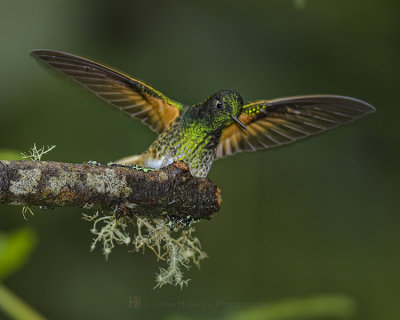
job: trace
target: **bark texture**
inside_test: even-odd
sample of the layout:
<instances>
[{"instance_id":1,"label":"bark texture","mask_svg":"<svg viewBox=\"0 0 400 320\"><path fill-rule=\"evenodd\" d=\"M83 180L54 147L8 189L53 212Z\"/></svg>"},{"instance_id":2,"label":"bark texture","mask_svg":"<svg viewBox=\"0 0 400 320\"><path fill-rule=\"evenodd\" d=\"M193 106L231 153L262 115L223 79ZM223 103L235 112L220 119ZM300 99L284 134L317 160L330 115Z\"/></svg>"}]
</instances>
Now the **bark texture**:
<instances>
[{"instance_id":1,"label":"bark texture","mask_svg":"<svg viewBox=\"0 0 400 320\"><path fill-rule=\"evenodd\" d=\"M56 207L69 206L98 209L119 214L131 214L151 216L167 215L185 220L209 218L220 209L220 190L209 179L192 176L187 166L181 161L159 170L151 170L135 166L83 164L37 161L0 161L0 203L6 204L29 205L35 205L45 207Z\"/></svg>"}]
</instances>

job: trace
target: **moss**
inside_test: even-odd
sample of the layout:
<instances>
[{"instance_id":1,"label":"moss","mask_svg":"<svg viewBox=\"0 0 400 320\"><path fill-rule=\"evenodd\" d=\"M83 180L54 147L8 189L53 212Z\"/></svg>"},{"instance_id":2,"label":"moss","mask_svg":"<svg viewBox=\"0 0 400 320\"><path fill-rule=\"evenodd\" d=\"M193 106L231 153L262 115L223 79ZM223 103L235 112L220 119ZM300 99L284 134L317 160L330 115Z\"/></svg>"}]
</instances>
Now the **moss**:
<instances>
[{"instance_id":1,"label":"moss","mask_svg":"<svg viewBox=\"0 0 400 320\"><path fill-rule=\"evenodd\" d=\"M89 160L87 163L87 164L101 166L101 163L98 162L94 160Z\"/></svg>"},{"instance_id":2,"label":"moss","mask_svg":"<svg viewBox=\"0 0 400 320\"><path fill-rule=\"evenodd\" d=\"M146 167L141 166L134 164L132 165L128 165L128 167L135 169L139 171L148 172L152 171L156 171L157 169Z\"/></svg>"}]
</instances>

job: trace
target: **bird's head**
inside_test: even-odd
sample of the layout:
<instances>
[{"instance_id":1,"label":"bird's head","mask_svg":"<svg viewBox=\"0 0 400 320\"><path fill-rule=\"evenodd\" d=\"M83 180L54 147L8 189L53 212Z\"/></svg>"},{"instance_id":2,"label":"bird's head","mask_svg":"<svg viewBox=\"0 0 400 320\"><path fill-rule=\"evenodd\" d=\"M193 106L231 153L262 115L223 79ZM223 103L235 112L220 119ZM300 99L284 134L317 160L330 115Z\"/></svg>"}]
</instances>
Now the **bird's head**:
<instances>
[{"instance_id":1,"label":"bird's head","mask_svg":"<svg viewBox=\"0 0 400 320\"><path fill-rule=\"evenodd\" d=\"M205 110L207 114L205 115L208 121L208 125L215 130L221 130L228 126L234 122L238 123L243 129L247 128L243 125L238 118L242 110L243 104L243 100L241 96L236 92L228 90L221 90L207 98L204 104Z\"/></svg>"}]
</instances>

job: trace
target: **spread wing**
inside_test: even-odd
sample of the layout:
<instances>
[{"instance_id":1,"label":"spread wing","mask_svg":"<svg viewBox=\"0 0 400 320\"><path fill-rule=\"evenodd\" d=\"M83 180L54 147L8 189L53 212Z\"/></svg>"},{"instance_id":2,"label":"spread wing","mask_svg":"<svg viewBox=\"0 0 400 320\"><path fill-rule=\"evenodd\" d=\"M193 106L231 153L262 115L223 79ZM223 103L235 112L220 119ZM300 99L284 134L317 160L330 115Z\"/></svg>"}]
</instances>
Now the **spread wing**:
<instances>
[{"instance_id":1,"label":"spread wing","mask_svg":"<svg viewBox=\"0 0 400 320\"><path fill-rule=\"evenodd\" d=\"M65 76L71 78L99 97L130 116L138 119L150 126L150 128L157 132L161 132L166 128L179 116L179 112L183 109L183 105L170 99L148 85L111 68L93 61L68 53L50 50L35 50L30 54L38 60L53 68Z\"/></svg>"},{"instance_id":2,"label":"spread wing","mask_svg":"<svg viewBox=\"0 0 400 320\"><path fill-rule=\"evenodd\" d=\"M238 119L248 128L246 132L236 124L232 124L223 131L219 144L216 151L216 157L220 158L243 151L252 151L271 148L294 142L298 140L336 127L354 120L376 110L373 106L363 101L356 99L342 96L328 95L310 95L306 96L299 96L269 100L263 100L250 103L244 106L241 114Z\"/></svg>"}]
</instances>

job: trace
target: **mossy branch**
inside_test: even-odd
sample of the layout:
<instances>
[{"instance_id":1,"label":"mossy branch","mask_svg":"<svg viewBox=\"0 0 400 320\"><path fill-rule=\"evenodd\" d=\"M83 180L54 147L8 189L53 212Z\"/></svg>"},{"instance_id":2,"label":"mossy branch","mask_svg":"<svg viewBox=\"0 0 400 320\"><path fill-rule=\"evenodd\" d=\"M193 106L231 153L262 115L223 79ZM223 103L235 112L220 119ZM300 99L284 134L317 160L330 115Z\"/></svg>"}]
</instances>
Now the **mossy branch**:
<instances>
[{"instance_id":1,"label":"mossy branch","mask_svg":"<svg viewBox=\"0 0 400 320\"><path fill-rule=\"evenodd\" d=\"M38 161L0 161L0 203L22 205L27 206L36 205L45 208L69 206L85 208L91 208L115 213L119 215L131 214L150 217L166 215L187 220L194 220L210 218L212 214L218 211L220 206L220 190L209 179L192 176L187 166L182 162L174 163L167 167L157 170L148 169L137 166L132 166L88 164L78 164Z\"/></svg>"}]
</instances>

